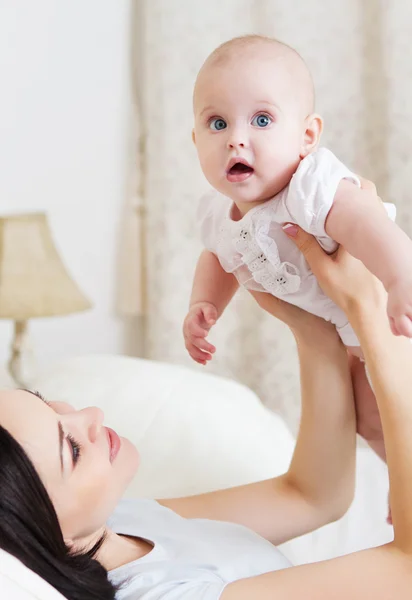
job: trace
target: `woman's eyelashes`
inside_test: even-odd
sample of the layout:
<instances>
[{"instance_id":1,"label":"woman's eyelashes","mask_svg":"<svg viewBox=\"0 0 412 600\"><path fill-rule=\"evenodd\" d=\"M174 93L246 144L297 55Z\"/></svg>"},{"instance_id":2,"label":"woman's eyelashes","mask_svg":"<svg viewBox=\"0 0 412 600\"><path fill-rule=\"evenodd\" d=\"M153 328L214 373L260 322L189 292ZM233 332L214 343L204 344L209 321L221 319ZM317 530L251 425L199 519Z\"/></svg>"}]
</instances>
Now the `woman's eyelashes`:
<instances>
[{"instance_id":1,"label":"woman's eyelashes","mask_svg":"<svg viewBox=\"0 0 412 600\"><path fill-rule=\"evenodd\" d=\"M70 434L66 434L66 438L69 443L72 462L73 466L76 466L79 461L81 457L82 451L82 447L80 443ZM47 401L39 392L35 391L33 393L38 397L46 404L51 407L51 402Z\"/></svg>"},{"instance_id":2,"label":"woman's eyelashes","mask_svg":"<svg viewBox=\"0 0 412 600\"><path fill-rule=\"evenodd\" d=\"M70 434L66 434L66 438L69 443L72 461L72 465L76 466L79 461L81 457L82 451L82 445ZM45 399L41 393L36 390L30 390L22 390L28 392L36 396L46 404L51 407L51 402ZM63 428L62 427L61 422L59 427Z\"/></svg>"},{"instance_id":3,"label":"woman's eyelashes","mask_svg":"<svg viewBox=\"0 0 412 600\"><path fill-rule=\"evenodd\" d=\"M46 400L42 394L38 391L36 390L32 390L24 388L17 388L23 391L27 392L35 396L44 402L45 404L50 405L50 402Z\"/></svg>"},{"instance_id":4,"label":"woman's eyelashes","mask_svg":"<svg viewBox=\"0 0 412 600\"><path fill-rule=\"evenodd\" d=\"M74 466L76 466L81 457L82 451L82 447L80 443L76 441L74 437L70 434L66 434L66 438L68 441L71 448L72 461Z\"/></svg>"}]
</instances>

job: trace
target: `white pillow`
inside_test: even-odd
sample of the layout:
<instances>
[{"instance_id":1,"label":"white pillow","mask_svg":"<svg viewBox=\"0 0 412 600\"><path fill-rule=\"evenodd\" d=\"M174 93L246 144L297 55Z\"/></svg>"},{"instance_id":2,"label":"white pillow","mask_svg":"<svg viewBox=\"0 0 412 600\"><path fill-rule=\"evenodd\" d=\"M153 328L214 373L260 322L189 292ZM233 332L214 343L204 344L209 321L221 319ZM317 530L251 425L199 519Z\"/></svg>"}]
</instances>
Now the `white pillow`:
<instances>
[{"instance_id":1,"label":"white pillow","mask_svg":"<svg viewBox=\"0 0 412 600\"><path fill-rule=\"evenodd\" d=\"M294 447L294 440L281 418L265 408L251 390L230 380L210 375L203 371L145 360L115 356L88 356L65 361L37 379L36 387L51 399L65 399L79 407L96 404L105 410L107 423L134 441L141 453L142 463L138 473L128 492L128 496L169 497L193 494L238 485L271 477L286 472ZM282 549L295 564L323 559L390 541L393 536L392 529L386 525L388 479L386 467L368 448L358 450L358 476L355 502L344 519L313 533L287 543Z\"/></svg>"},{"instance_id":2,"label":"white pillow","mask_svg":"<svg viewBox=\"0 0 412 600\"><path fill-rule=\"evenodd\" d=\"M105 410L107 423L136 444L141 454L141 467L128 492L128 496L168 497L201 492L271 477L287 469L293 446L293 439L281 419L267 410L250 390L232 381L185 368L156 362L117 356L90 356L68 360L49 369L30 384L30 388L38 390L51 400L66 400L78 408L95 405ZM2 552L0 556L0 584L8 591L0 596L9 600L57 600L63 597L13 557Z\"/></svg>"},{"instance_id":3,"label":"white pillow","mask_svg":"<svg viewBox=\"0 0 412 600\"><path fill-rule=\"evenodd\" d=\"M5 600L64 600L64 597L36 574L26 567L14 557L0 549L0 597Z\"/></svg>"},{"instance_id":4,"label":"white pillow","mask_svg":"<svg viewBox=\"0 0 412 600\"><path fill-rule=\"evenodd\" d=\"M106 422L121 434L131 439L141 451L142 463L138 473L128 492L128 496L169 497L198 493L264 479L283 473L287 468L293 451L294 441L283 421L264 407L252 391L232 381L183 367L119 356L89 356L67 360L49 369L33 381L31 387L40 391L49 399L64 400L79 408L92 405L99 405L106 412ZM359 453L358 492L354 505L344 519L319 531L289 542L281 548L294 564L319 560L387 541L392 537L391 529L385 525L387 477L384 467L370 451L365 449ZM0 585L5 581L10 592L4 596L9 600L35 599L57 600L62 597L33 574L33 584L26 586L28 570L16 560L9 572L10 557L5 561L3 552L0 556ZM28 595L29 588L35 595ZM42 590L37 583L44 584Z\"/></svg>"},{"instance_id":5,"label":"white pillow","mask_svg":"<svg viewBox=\"0 0 412 600\"><path fill-rule=\"evenodd\" d=\"M287 469L295 441L281 418L265 408L255 394L249 389L233 381L181 366L121 356L87 356L68 360L57 365L36 379L32 385L51 400L66 400L78 408L96 404L104 410L106 423L135 443L141 455L141 466L127 494L151 497L171 497L208 491L268 478L281 473Z\"/></svg>"}]
</instances>

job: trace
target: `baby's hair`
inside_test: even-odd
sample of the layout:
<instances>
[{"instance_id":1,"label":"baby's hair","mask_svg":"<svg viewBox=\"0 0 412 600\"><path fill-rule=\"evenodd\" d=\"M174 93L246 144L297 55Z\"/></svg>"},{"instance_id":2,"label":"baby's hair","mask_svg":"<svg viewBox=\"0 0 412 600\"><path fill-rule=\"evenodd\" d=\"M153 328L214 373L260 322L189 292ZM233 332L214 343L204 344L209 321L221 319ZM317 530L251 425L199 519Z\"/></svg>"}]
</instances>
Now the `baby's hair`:
<instances>
[{"instance_id":1,"label":"baby's hair","mask_svg":"<svg viewBox=\"0 0 412 600\"><path fill-rule=\"evenodd\" d=\"M297 50L285 43L275 38L257 34L249 34L230 39L217 47L207 58L203 66L218 65L234 58L241 58L243 51L264 46L273 48L277 56L293 61L297 71L297 75L300 79L300 84L307 88L307 92L309 96L309 103L311 107L311 112L313 111L315 102L315 93L313 80L309 68L304 60Z\"/></svg>"}]
</instances>

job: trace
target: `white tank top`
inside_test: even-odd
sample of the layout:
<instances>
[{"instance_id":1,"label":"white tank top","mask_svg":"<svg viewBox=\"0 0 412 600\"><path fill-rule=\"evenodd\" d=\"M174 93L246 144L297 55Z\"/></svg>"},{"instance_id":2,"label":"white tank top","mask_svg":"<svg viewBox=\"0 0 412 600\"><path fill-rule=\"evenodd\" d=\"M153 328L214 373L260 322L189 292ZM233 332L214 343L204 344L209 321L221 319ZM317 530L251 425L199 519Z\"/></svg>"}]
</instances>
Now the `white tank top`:
<instances>
[{"instance_id":1,"label":"white tank top","mask_svg":"<svg viewBox=\"0 0 412 600\"><path fill-rule=\"evenodd\" d=\"M113 570L109 574L110 580L116 585L123 585L116 597L120 600L211 600L218 600L224 588L227 584L236 580L290 567L290 563L275 546L249 529L235 524L204 519L186 519L152 500L135 499L122 501L109 521L108 526L117 533L142 538L153 544L153 550L144 557Z\"/></svg>"}]
</instances>

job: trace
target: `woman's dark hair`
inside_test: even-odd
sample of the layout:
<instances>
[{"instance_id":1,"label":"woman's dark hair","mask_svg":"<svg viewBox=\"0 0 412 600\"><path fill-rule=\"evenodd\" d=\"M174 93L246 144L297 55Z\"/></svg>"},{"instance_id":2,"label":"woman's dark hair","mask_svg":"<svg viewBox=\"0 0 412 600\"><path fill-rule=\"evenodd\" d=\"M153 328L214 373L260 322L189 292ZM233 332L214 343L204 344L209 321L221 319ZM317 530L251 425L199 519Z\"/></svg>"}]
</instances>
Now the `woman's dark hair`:
<instances>
[{"instance_id":1,"label":"woman's dark hair","mask_svg":"<svg viewBox=\"0 0 412 600\"><path fill-rule=\"evenodd\" d=\"M7 430L0 426L0 547L14 556L45 580L69 600L111 600L115 598L116 588L109 582L106 570L94 557L104 541L104 537L88 552L74 552L65 544L56 513L49 496L40 478L31 461L23 449Z\"/></svg>"}]
</instances>

